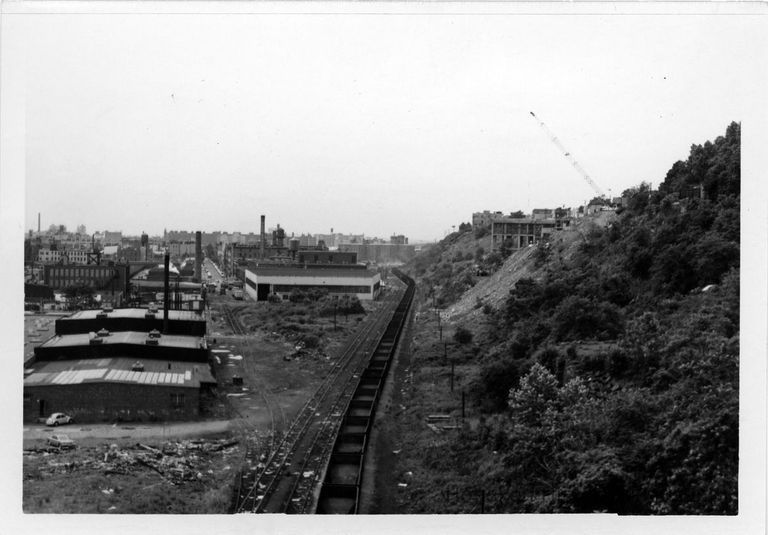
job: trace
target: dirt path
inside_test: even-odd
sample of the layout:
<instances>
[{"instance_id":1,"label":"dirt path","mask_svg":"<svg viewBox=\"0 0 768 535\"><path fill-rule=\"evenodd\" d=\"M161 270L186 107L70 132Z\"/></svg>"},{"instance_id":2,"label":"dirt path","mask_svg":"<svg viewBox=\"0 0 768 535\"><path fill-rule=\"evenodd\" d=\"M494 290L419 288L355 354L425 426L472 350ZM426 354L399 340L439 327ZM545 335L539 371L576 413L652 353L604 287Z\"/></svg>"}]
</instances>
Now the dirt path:
<instances>
[{"instance_id":1,"label":"dirt path","mask_svg":"<svg viewBox=\"0 0 768 535\"><path fill-rule=\"evenodd\" d=\"M41 445L53 434L65 434L80 445L92 445L106 441L117 443L135 442L139 440L166 440L190 437L199 437L227 432L230 427L230 421L226 420L210 420L212 421L147 424L97 424L67 425L54 428L43 425L33 425L25 426L23 430L23 444L25 449Z\"/></svg>"}]
</instances>

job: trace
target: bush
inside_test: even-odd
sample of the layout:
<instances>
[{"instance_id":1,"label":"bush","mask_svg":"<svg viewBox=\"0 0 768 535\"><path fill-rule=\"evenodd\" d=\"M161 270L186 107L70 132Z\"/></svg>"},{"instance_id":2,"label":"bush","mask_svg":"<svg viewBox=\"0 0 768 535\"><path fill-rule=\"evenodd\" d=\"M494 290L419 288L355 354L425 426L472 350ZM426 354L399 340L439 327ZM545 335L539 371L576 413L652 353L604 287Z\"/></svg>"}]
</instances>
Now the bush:
<instances>
[{"instance_id":1,"label":"bush","mask_svg":"<svg viewBox=\"0 0 768 535\"><path fill-rule=\"evenodd\" d=\"M468 344L472 342L473 336L472 332L467 329L463 327L458 327L454 333L453 337L454 341L460 344Z\"/></svg>"},{"instance_id":2,"label":"bush","mask_svg":"<svg viewBox=\"0 0 768 535\"><path fill-rule=\"evenodd\" d=\"M313 334L305 334L300 337L299 341L303 343L305 348L309 349L313 349L319 347L320 343L320 338Z\"/></svg>"}]
</instances>

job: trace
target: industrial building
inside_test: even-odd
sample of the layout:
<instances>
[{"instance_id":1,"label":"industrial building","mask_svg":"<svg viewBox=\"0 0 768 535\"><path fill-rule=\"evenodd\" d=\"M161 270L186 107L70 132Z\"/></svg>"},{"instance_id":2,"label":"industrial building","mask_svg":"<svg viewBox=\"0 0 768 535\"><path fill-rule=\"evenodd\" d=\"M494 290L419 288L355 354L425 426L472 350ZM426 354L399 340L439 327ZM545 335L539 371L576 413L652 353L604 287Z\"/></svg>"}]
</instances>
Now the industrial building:
<instances>
[{"instance_id":1,"label":"industrial building","mask_svg":"<svg viewBox=\"0 0 768 535\"><path fill-rule=\"evenodd\" d=\"M549 239L550 235L556 230L556 221L552 219L514 218L504 218L492 222L491 227L491 251L497 251L506 241L511 250L516 250L527 247L541 241Z\"/></svg>"},{"instance_id":2,"label":"industrial building","mask_svg":"<svg viewBox=\"0 0 768 535\"><path fill-rule=\"evenodd\" d=\"M207 388L215 386L215 380L209 371L207 364L122 357L85 359L48 362L37 362L25 371L24 386L23 416L25 422L32 422L56 412L66 412L79 422L98 421L188 419L199 414L201 394Z\"/></svg>"},{"instance_id":3,"label":"industrial building","mask_svg":"<svg viewBox=\"0 0 768 535\"><path fill-rule=\"evenodd\" d=\"M79 334L93 332L105 329L111 332L120 331L145 331L145 329L162 331L164 320L162 311L137 308L121 308L123 309L91 310L80 311L71 315L57 319L55 323L55 335ZM202 337L206 332L206 321L204 317L197 313L191 311L177 310L168 310L168 334Z\"/></svg>"},{"instance_id":4,"label":"industrial building","mask_svg":"<svg viewBox=\"0 0 768 535\"><path fill-rule=\"evenodd\" d=\"M205 320L199 314L175 310L161 311L154 309L107 309L82 311L56 321L55 334L34 349L34 357L25 362L24 395L24 420L34 422L54 412L66 412L78 421L157 420L190 418L200 414L201 401L217 384L212 372L210 355L205 338Z\"/></svg>"},{"instance_id":5,"label":"industrial building","mask_svg":"<svg viewBox=\"0 0 768 535\"><path fill-rule=\"evenodd\" d=\"M62 289L72 286L87 286L100 291L107 291L113 294L127 291L128 271L128 266L124 264L108 265L92 265L45 265L44 270L44 281L45 285L55 290Z\"/></svg>"},{"instance_id":6,"label":"industrial building","mask_svg":"<svg viewBox=\"0 0 768 535\"><path fill-rule=\"evenodd\" d=\"M408 244L376 243L354 244L349 243L339 245L339 251L357 254L358 262L365 263L388 264L401 264L409 261L416 256L416 246Z\"/></svg>"},{"instance_id":7,"label":"industrial building","mask_svg":"<svg viewBox=\"0 0 768 535\"><path fill-rule=\"evenodd\" d=\"M111 332L104 329L97 332L59 335L53 336L35 349L35 360L46 361L125 356L171 361L208 362L209 352L203 337L163 334L157 331L144 332L134 331L123 331Z\"/></svg>"},{"instance_id":8,"label":"industrial building","mask_svg":"<svg viewBox=\"0 0 768 535\"><path fill-rule=\"evenodd\" d=\"M338 265L357 264L357 253L352 251L300 250L296 254L296 262L300 264L333 264Z\"/></svg>"},{"instance_id":9,"label":"industrial building","mask_svg":"<svg viewBox=\"0 0 768 535\"><path fill-rule=\"evenodd\" d=\"M244 287L249 295L256 301L266 301L270 295L277 295L284 299L295 289L307 290L312 289L323 289L334 295L345 295L356 296L362 300L375 300L380 292L380 274L367 269L363 266L330 266L326 267L314 266L297 267L293 266L257 266L244 269L245 283Z\"/></svg>"}]
</instances>

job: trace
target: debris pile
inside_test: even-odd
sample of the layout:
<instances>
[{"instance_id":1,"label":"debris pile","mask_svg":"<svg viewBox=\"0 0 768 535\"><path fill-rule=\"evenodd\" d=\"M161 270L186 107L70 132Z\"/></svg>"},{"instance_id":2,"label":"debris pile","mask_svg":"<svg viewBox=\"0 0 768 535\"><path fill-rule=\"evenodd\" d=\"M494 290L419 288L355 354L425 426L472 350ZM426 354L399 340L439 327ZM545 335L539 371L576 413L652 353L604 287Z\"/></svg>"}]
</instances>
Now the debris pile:
<instances>
[{"instance_id":1,"label":"debris pile","mask_svg":"<svg viewBox=\"0 0 768 535\"><path fill-rule=\"evenodd\" d=\"M191 481L200 481L208 474L214 473L207 467L213 453L228 454L238 443L238 439L221 439L217 440L189 440L174 442L165 442L158 448L140 443L128 448L120 448L116 443L97 450L95 458L84 458L62 462L46 451L42 451L42 457L51 457L38 468L42 474L67 473L86 468L94 468L102 471L105 475L112 474L129 475L144 467L155 471L172 484L176 485ZM28 456L36 453L29 451Z\"/></svg>"}]
</instances>

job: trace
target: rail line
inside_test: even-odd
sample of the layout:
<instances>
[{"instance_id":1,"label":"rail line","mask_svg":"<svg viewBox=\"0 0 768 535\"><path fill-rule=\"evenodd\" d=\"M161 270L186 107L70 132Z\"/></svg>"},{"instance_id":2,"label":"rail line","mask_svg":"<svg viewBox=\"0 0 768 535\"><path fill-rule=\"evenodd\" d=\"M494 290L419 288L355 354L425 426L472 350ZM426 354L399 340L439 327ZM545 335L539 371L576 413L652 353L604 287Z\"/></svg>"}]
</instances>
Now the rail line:
<instances>
[{"instance_id":1,"label":"rail line","mask_svg":"<svg viewBox=\"0 0 768 535\"><path fill-rule=\"evenodd\" d=\"M332 447L315 508L311 511L311 503L304 504L304 511L326 514L358 514L366 451L378 401L402 332L407 320L415 291L415 282L399 270L392 271L406 284L407 288L388 326L367 366L361 375L354 392L345 409L341 425Z\"/></svg>"},{"instance_id":2,"label":"rail line","mask_svg":"<svg viewBox=\"0 0 768 535\"><path fill-rule=\"evenodd\" d=\"M309 462L308 455L317 450L317 444L329 440L327 422L339 408L339 400L345 389L340 389L339 385L346 386L355 374L360 372L359 360L361 354L369 353L373 342L377 340L397 305L397 294L386 296L382 309L374 320L366 323L353 336L342 351L335 366L331 370L310 399L306 402L280 440L270 452L266 461L258 464L248 491L243 484L234 507L235 512L285 512L298 490L305 490L294 478L301 478ZM289 470L293 459L303 468L298 472ZM325 420L316 420L321 414L326 414Z\"/></svg>"}]
</instances>

